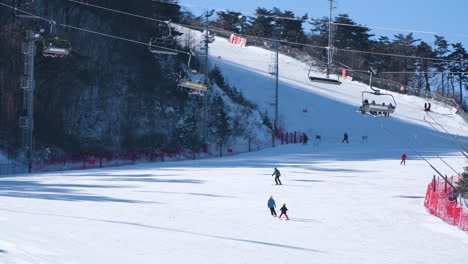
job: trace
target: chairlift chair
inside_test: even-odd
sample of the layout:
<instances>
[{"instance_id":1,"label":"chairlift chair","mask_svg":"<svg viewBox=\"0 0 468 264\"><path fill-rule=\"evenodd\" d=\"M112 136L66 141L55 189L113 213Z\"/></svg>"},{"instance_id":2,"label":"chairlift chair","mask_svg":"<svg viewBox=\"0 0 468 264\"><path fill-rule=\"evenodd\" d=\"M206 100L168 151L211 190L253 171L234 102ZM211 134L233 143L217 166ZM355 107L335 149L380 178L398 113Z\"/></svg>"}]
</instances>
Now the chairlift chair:
<instances>
[{"instance_id":1,"label":"chairlift chair","mask_svg":"<svg viewBox=\"0 0 468 264\"><path fill-rule=\"evenodd\" d=\"M311 65L309 69L308 76L309 80L313 82L317 82L324 83L328 84L341 85L341 82L338 80L329 78L325 78L312 76L310 75L313 65ZM329 70L329 68L327 67L324 69Z\"/></svg>"},{"instance_id":2,"label":"chairlift chair","mask_svg":"<svg viewBox=\"0 0 468 264\"><path fill-rule=\"evenodd\" d=\"M69 55L71 51L71 45L69 41L63 39L53 38L45 38L43 41L43 55L47 57L63 57Z\"/></svg>"},{"instance_id":3,"label":"chairlift chair","mask_svg":"<svg viewBox=\"0 0 468 264\"><path fill-rule=\"evenodd\" d=\"M193 82L189 80L183 80L179 82L179 86L185 88L194 90L207 91L208 89L207 85L203 83L195 82Z\"/></svg>"},{"instance_id":4,"label":"chairlift chair","mask_svg":"<svg viewBox=\"0 0 468 264\"><path fill-rule=\"evenodd\" d=\"M365 111L372 112L380 112L389 114L394 112L396 108L396 102L393 96L394 95L382 93L381 94L379 90L376 90L372 92L366 91L362 92L362 104L361 109L360 107L361 112L365 113ZM369 98L370 98L375 95L376 96L382 96L382 98L386 98L389 100L379 100L379 103L370 103L368 99ZM388 105L384 103L387 102L390 101ZM371 96L365 96L367 95L365 94L369 95Z\"/></svg>"},{"instance_id":5,"label":"chairlift chair","mask_svg":"<svg viewBox=\"0 0 468 264\"><path fill-rule=\"evenodd\" d=\"M187 78L186 78L179 80L178 86L182 88L191 89L190 95L202 95L203 97L204 93L208 90L208 85L205 83L199 82L201 81L194 82ZM192 70L190 67L192 53L190 50L187 65L187 69L193 73L196 73L196 71Z\"/></svg>"},{"instance_id":6,"label":"chairlift chair","mask_svg":"<svg viewBox=\"0 0 468 264\"><path fill-rule=\"evenodd\" d=\"M157 54L170 55L174 56L178 54L178 52L170 49L174 48L173 42L174 44L174 38L171 36L164 36L162 37L151 38L148 46L151 53Z\"/></svg>"},{"instance_id":7,"label":"chairlift chair","mask_svg":"<svg viewBox=\"0 0 468 264\"><path fill-rule=\"evenodd\" d=\"M155 37L151 38L148 47L150 52L156 54L170 55L174 56L178 54L178 52L174 50L175 46L175 40L173 35L172 34L171 28L170 21L166 21L167 29L167 31L162 29L164 24L159 24L160 32L162 31L166 31L167 35L164 35L159 37Z\"/></svg>"}]
</instances>

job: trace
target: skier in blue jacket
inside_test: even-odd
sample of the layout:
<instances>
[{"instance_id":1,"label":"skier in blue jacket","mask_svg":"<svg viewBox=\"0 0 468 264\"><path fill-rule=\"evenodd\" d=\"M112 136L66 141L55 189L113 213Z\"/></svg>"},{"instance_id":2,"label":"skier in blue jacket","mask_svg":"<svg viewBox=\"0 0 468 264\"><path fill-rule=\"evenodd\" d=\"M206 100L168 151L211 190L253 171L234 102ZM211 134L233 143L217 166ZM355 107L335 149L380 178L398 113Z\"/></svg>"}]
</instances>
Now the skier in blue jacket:
<instances>
[{"instance_id":1,"label":"skier in blue jacket","mask_svg":"<svg viewBox=\"0 0 468 264\"><path fill-rule=\"evenodd\" d=\"M268 201L268 208L270 209L271 213L272 216L276 217L277 215L275 209L276 205L274 200L272 196L271 196Z\"/></svg>"}]
</instances>

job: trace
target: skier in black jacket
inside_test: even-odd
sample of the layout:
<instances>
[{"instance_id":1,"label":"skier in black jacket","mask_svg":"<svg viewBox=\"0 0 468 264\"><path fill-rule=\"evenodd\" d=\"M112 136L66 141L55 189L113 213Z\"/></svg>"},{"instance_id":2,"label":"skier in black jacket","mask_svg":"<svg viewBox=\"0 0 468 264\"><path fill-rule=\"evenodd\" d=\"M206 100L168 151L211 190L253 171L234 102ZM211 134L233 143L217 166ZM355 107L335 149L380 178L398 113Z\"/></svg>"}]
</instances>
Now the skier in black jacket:
<instances>
[{"instance_id":1,"label":"skier in black jacket","mask_svg":"<svg viewBox=\"0 0 468 264\"><path fill-rule=\"evenodd\" d=\"M282 204L284 205L280 208L281 213L279 217L279 218L283 217L281 216L284 215L286 216L286 220L289 220L287 213L286 213L288 210L286 206L286 204Z\"/></svg>"},{"instance_id":2,"label":"skier in black jacket","mask_svg":"<svg viewBox=\"0 0 468 264\"><path fill-rule=\"evenodd\" d=\"M349 145L348 137L349 138L347 133L345 133L343 137L342 143L344 143L345 140Z\"/></svg>"}]
</instances>

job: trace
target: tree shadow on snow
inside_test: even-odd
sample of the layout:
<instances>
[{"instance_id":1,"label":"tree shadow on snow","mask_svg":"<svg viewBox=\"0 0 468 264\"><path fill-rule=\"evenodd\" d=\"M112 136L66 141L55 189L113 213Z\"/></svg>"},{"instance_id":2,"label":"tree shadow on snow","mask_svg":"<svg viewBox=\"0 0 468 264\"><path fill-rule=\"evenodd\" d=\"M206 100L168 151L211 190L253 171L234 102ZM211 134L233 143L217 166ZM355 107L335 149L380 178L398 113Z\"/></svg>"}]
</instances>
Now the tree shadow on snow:
<instances>
[{"instance_id":1,"label":"tree shadow on snow","mask_svg":"<svg viewBox=\"0 0 468 264\"><path fill-rule=\"evenodd\" d=\"M202 193L190 193L178 192L160 191L141 191L139 192L151 193L155 193L170 194L189 195L198 196L202 196L214 198L236 198L238 197L232 196L218 195L214 194Z\"/></svg>"},{"instance_id":2,"label":"tree shadow on snow","mask_svg":"<svg viewBox=\"0 0 468 264\"><path fill-rule=\"evenodd\" d=\"M25 198L39 199L63 201L84 201L107 202L139 203L156 203L158 202L142 201L115 198L97 195L92 195L80 192L76 189L103 188L107 189L116 188L125 188L129 186L94 185L80 184L53 184L43 183L36 181L26 181L2 180L0 183L0 196L8 197Z\"/></svg>"},{"instance_id":3,"label":"tree shadow on snow","mask_svg":"<svg viewBox=\"0 0 468 264\"><path fill-rule=\"evenodd\" d=\"M141 182L162 183L181 183L198 184L202 184L206 182L207 181L192 179L159 179L143 178L145 179L140 178L126 177L122 177L120 178L113 178L103 179L103 181L120 181L137 182Z\"/></svg>"},{"instance_id":4,"label":"tree shadow on snow","mask_svg":"<svg viewBox=\"0 0 468 264\"><path fill-rule=\"evenodd\" d=\"M297 179L292 181L305 182L325 182L322 180L313 180L301 179Z\"/></svg>"},{"instance_id":5,"label":"tree shadow on snow","mask_svg":"<svg viewBox=\"0 0 468 264\"><path fill-rule=\"evenodd\" d=\"M16 210L4 209L0 208L0 210L5 211L20 213L39 215L52 216L67 218L84 220L91 221L109 223L114 224L135 226L137 227L155 230L187 234L203 237L225 240L227 240L245 243L249 243L266 246L276 247L295 250L311 252L320 253L327 253L327 252L314 249L284 244L255 240L239 238L224 236L207 234L201 233L185 230L165 227L150 225L142 224L134 222L119 221L81 217L62 215L29 212Z\"/></svg>"}]
</instances>

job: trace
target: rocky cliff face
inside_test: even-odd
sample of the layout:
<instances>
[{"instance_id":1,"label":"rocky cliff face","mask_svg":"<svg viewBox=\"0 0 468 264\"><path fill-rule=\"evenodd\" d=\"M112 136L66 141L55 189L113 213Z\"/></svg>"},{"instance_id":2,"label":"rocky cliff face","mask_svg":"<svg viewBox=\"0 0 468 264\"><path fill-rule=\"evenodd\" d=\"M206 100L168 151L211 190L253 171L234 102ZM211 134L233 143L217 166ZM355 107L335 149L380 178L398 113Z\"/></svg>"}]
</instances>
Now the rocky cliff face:
<instances>
[{"instance_id":1,"label":"rocky cliff face","mask_svg":"<svg viewBox=\"0 0 468 264\"><path fill-rule=\"evenodd\" d=\"M116 149L175 145L173 133L180 122L187 119L187 113L194 113L202 100L189 98L185 91L177 90L177 75L186 58L182 56L156 56L149 52L147 46L140 45L69 28L57 26L52 29L52 35L44 37L58 36L69 41L72 46L72 54L64 58L46 58L41 55L41 43L38 43L38 54L36 58L35 127L36 145L41 146L51 145L68 152L87 151L98 151ZM18 7L61 23L147 43L155 33L155 25L148 21L93 8L62 0L49 0L21 1L17 0ZM21 92L18 85L22 70L21 43L24 39L25 28L37 31L42 28L49 32L50 26L46 21L15 18L11 10L0 7L0 24L7 25L0 29L0 40L4 47L0 51L0 84L2 88L2 95L0 130L18 133L18 116L22 112ZM123 0L101 1L86 1L116 9L150 16L154 14L150 0L127 1Z\"/></svg>"}]
</instances>

